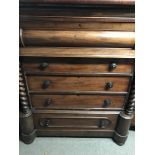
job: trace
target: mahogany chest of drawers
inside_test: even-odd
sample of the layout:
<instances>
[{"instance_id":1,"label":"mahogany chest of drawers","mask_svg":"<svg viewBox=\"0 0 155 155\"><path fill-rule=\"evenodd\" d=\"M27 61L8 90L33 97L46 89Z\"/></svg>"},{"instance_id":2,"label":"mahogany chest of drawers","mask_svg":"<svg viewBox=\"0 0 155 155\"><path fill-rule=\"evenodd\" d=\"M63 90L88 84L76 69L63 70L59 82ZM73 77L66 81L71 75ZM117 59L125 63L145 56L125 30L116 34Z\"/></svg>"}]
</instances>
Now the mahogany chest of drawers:
<instances>
[{"instance_id":1,"label":"mahogany chest of drawers","mask_svg":"<svg viewBox=\"0 0 155 155\"><path fill-rule=\"evenodd\" d=\"M134 37L134 1L130 0L115 1L113 0L108 1L104 0L87 0L83 2L79 0L72 1L66 0L58 1L50 0L45 1L39 0L20 0L20 61L19 86L20 108L20 138L27 144L32 142L36 136L61 136L84 137L111 137L117 144L122 145L125 143L132 118L133 118L134 102L134 48L135 44Z\"/></svg>"}]
</instances>

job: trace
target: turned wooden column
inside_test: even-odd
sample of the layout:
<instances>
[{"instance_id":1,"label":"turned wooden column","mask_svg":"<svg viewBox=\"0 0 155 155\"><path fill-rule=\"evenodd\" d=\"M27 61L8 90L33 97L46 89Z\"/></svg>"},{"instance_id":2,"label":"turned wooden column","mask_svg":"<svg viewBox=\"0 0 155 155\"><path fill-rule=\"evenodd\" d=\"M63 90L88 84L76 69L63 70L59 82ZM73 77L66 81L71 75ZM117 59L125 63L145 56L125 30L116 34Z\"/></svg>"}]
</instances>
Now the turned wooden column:
<instances>
[{"instance_id":1,"label":"turned wooden column","mask_svg":"<svg viewBox=\"0 0 155 155\"><path fill-rule=\"evenodd\" d=\"M24 74L23 74L21 65L19 63L19 99L20 107L19 105L20 111L20 120L19 118L20 124L20 138L24 143L28 144L32 142L33 142L34 139L36 135L35 133L33 120L32 113L30 108L29 101L26 91L26 87L25 83Z\"/></svg>"},{"instance_id":2,"label":"turned wooden column","mask_svg":"<svg viewBox=\"0 0 155 155\"><path fill-rule=\"evenodd\" d=\"M113 139L118 145L123 145L125 142L128 136L128 132L130 127L131 121L133 117L134 108L135 104L135 82L133 78L133 82L131 87L128 101L123 112L121 112L118 118L117 125L115 129L115 131Z\"/></svg>"}]
</instances>

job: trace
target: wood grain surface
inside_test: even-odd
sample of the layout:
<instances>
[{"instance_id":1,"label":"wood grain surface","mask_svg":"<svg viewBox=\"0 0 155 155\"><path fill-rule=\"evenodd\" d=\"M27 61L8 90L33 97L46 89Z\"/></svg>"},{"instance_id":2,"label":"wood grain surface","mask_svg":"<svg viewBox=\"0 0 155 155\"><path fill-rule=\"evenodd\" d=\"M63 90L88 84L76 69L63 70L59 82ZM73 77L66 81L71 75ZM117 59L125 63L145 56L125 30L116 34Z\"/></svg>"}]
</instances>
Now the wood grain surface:
<instances>
[{"instance_id":1,"label":"wood grain surface","mask_svg":"<svg viewBox=\"0 0 155 155\"><path fill-rule=\"evenodd\" d=\"M69 58L134 58L135 56L135 50L128 48L86 48L78 47L74 48L68 47L61 47L53 48L55 47L50 48L44 47L39 48L37 47L28 47L26 48L20 48L19 55L23 57L45 57L49 58L53 57L54 58L59 57L64 58L62 57Z\"/></svg>"},{"instance_id":2,"label":"wood grain surface","mask_svg":"<svg viewBox=\"0 0 155 155\"><path fill-rule=\"evenodd\" d=\"M23 39L25 46L71 46L75 47L74 46L80 47L78 46L93 47L133 47L135 43L134 32L130 32L104 31L59 31L55 31L35 30L24 30L23 33Z\"/></svg>"},{"instance_id":3,"label":"wood grain surface","mask_svg":"<svg viewBox=\"0 0 155 155\"><path fill-rule=\"evenodd\" d=\"M105 128L101 126L100 125L100 121L106 119L110 121L110 123L105 129L107 129L114 130L117 118L118 115L103 114L101 115L90 115L92 116L83 115L81 114L80 116L66 115L62 114L64 115L57 116L56 114L52 114L51 113L47 114L34 114L34 118L35 126L39 129L61 129L59 128L66 129L64 128L71 129L103 129ZM49 120L49 125L46 127L41 125L41 120L44 123L45 120Z\"/></svg>"},{"instance_id":4,"label":"wood grain surface","mask_svg":"<svg viewBox=\"0 0 155 155\"><path fill-rule=\"evenodd\" d=\"M34 91L43 91L48 92L48 91L52 92L57 91L63 91L61 90L68 91L114 91L127 92L128 90L129 78L127 77L70 77L52 76L28 76L28 84L29 90ZM48 81L46 80L50 81L48 88L44 89L42 87L45 81ZM106 83L109 83L107 82L111 82L113 83L113 87L110 89L106 89Z\"/></svg>"},{"instance_id":5,"label":"wood grain surface","mask_svg":"<svg viewBox=\"0 0 155 155\"><path fill-rule=\"evenodd\" d=\"M39 7L33 8L24 7L20 9L20 27L24 29L30 29L38 30L42 29L61 30L110 30L117 31L115 30L124 31L134 31L134 25L135 19L134 12L133 14L134 9L103 9L99 8L87 9L78 8L80 9L70 7L66 8L58 8L54 7L46 8L47 9L43 8L40 9Z\"/></svg>"},{"instance_id":6,"label":"wood grain surface","mask_svg":"<svg viewBox=\"0 0 155 155\"><path fill-rule=\"evenodd\" d=\"M37 108L48 109L95 109L93 110L102 109L102 110L105 109L111 110L110 109L120 110L123 108L125 100L125 96L121 96L95 95L31 95L31 102L33 107L37 109ZM110 100L111 102L110 104L106 106L105 103L106 100ZM51 102L47 104L47 101L49 101Z\"/></svg>"},{"instance_id":7,"label":"wood grain surface","mask_svg":"<svg viewBox=\"0 0 155 155\"><path fill-rule=\"evenodd\" d=\"M103 60L103 63L85 63L69 62L65 61L60 63L52 63L52 60L51 63L45 59L45 61L38 63L24 63L22 64L25 71L26 72L30 72L32 73L37 72L41 74L42 73L62 73L66 73L71 74L76 73L74 74L81 73L117 73L132 73L133 71L133 64L125 63L127 64L119 63L118 63L113 60L113 63L112 61L108 61L110 62L106 64ZM113 64L115 64L117 65L116 68L112 69L109 67ZM45 64L48 66L44 68L42 68L40 67L44 65Z\"/></svg>"}]
</instances>

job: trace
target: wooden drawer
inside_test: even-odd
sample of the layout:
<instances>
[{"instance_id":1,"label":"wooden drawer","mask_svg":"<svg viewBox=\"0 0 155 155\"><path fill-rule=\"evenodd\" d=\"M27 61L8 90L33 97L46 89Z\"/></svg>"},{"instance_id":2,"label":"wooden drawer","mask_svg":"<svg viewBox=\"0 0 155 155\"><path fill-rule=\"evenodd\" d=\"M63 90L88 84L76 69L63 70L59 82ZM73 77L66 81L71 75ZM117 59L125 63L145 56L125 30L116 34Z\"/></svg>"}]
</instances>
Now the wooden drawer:
<instances>
[{"instance_id":1,"label":"wooden drawer","mask_svg":"<svg viewBox=\"0 0 155 155\"><path fill-rule=\"evenodd\" d=\"M54 129L55 131L56 127L58 129L62 128L63 130L64 128L71 129L78 129L76 128L83 129L90 129L88 128L95 129L99 129L114 130L117 118L118 115L114 113L115 114L102 114L100 113L98 114L94 112L94 113L90 114L84 113L79 115L75 114L63 114L63 111L62 113L56 114L51 113L41 114L40 113L34 114L34 119L35 125L37 129Z\"/></svg>"},{"instance_id":2,"label":"wooden drawer","mask_svg":"<svg viewBox=\"0 0 155 155\"><path fill-rule=\"evenodd\" d=\"M134 32L114 31L60 31L50 30L52 31L46 30L23 30L23 35L22 33L24 45L27 46L47 46L52 47L50 46L56 47L60 46L67 47L122 47L133 48L135 43L135 39Z\"/></svg>"},{"instance_id":3,"label":"wooden drawer","mask_svg":"<svg viewBox=\"0 0 155 155\"><path fill-rule=\"evenodd\" d=\"M28 72L32 72L51 73L77 73L99 73L132 73L133 71L133 64L129 63L120 63L115 60L108 61L101 60L103 61L98 60L98 62L94 60L90 60L83 62L78 61L80 60L72 60L72 59L69 61L61 61L55 62L49 61L45 59L45 61L35 62L25 62L22 64L25 71Z\"/></svg>"},{"instance_id":4,"label":"wooden drawer","mask_svg":"<svg viewBox=\"0 0 155 155\"><path fill-rule=\"evenodd\" d=\"M28 86L30 91L40 91L49 92L73 91L110 91L127 92L128 90L129 77L71 77L53 76L29 76L27 77L28 81Z\"/></svg>"},{"instance_id":5,"label":"wooden drawer","mask_svg":"<svg viewBox=\"0 0 155 155\"><path fill-rule=\"evenodd\" d=\"M36 108L51 109L91 109L115 109L119 110L123 108L125 100L125 96L116 96L98 95L31 95L31 98L32 106Z\"/></svg>"}]
</instances>

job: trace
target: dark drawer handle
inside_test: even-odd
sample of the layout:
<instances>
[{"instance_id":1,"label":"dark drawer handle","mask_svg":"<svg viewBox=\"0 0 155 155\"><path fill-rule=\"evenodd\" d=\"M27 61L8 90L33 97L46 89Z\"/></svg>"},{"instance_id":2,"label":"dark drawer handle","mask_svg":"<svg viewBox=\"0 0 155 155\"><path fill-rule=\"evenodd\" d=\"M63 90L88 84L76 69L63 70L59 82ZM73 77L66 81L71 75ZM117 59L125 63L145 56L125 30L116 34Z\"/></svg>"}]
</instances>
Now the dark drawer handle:
<instances>
[{"instance_id":1,"label":"dark drawer handle","mask_svg":"<svg viewBox=\"0 0 155 155\"><path fill-rule=\"evenodd\" d=\"M48 100L47 98L44 104L44 107L46 107L52 104L52 99L48 98Z\"/></svg>"},{"instance_id":2,"label":"dark drawer handle","mask_svg":"<svg viewBox=\"0 0 155 155\"><path fill-rule=\"evenodd\" d=\"M115 69L116 67L117 69L117 64L115 63L111 63L109 66L109 71L111 71Z\"/></svg>"},{"instance_id":3,"label":"dark drawer handle","mask_svg":"<svg viewBox=\"0 0 155 155\"><path fill-rule=\"evenodd\" d=\"M105 108L112 104L112 101L109 99L105 99L103 102L103 107Z\"/></svg>"},{"instance_id":4,"label":"dark drawer handle","mask_svg":"<svg viewBox=\"0 0 155 155\"><path fill-rule=\"evenodd\" d=\"M42 85L42 89L47 89L51 83L51 81L49 80L45 80Z\"/></svg>"},{"instance_id":5,"label":"dark drawer handle","mask_svg":"<svg viewBox=\"0 0 155 155\"><path fill-rule=\"evenodd\" d=\"M100 119L99 126L100 128L104 128L108 127L111 123L111 121L107 119L102 119L101 121Z\"/></svg>"},{"instance_id":6,"label":"dark drawer handle","mask_svg":"<svg viewBox=\"0 0 155 155\"><path fill-rule=\"evenodd\" d=\"M40 120L40 126L44 127L48 127L50 123L50 119L42 119L44 120Z\"/></svg>"},{"instance_id":7,"label":"dark drawer handle","mask_svg":"<svg viewBox=\"0 0 155 155\"><path fill-rule=\"evenodd\" d=\"M44 62L40 64L39 69L42 70L46 69L48 67L48 63Z\"/></svg>"},{"instance_id":8,"label":"dark drawer handle","mask_svg":"<svg viewBox=\"0 0 155 155\"><path fill-rule=\"evenodd\" d=\"M107 82L105 86L106 89L110 89L113 88L113 83L111 82Z\"/></svg>"}]
</instances>

